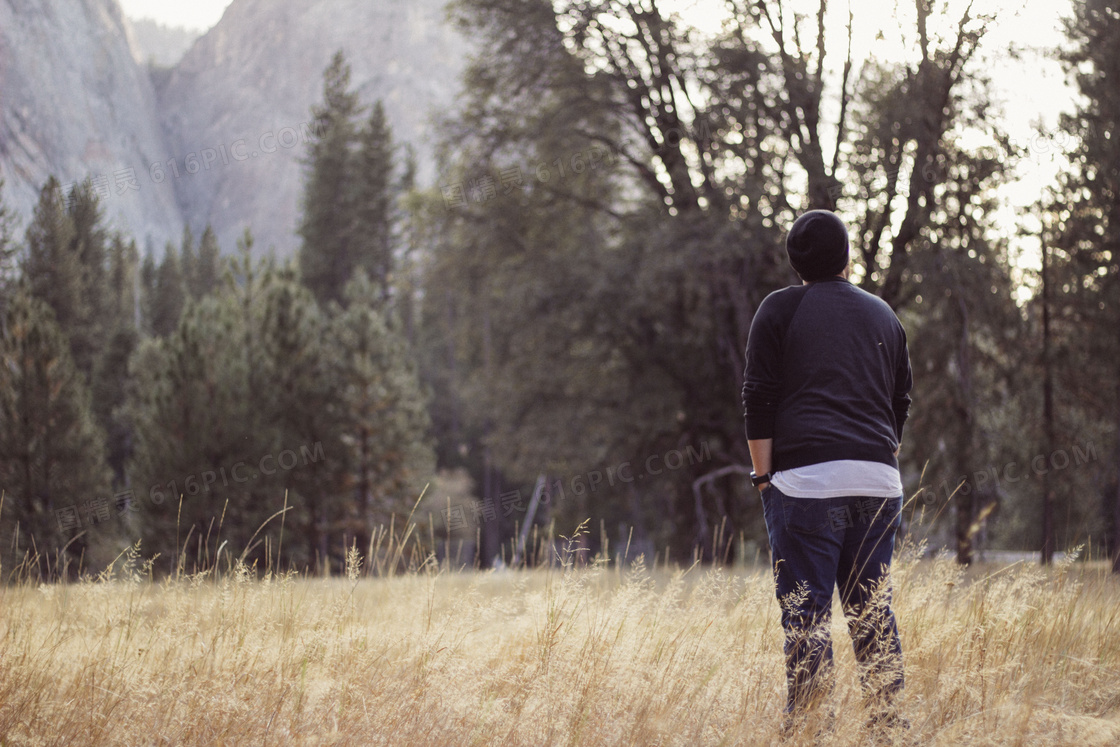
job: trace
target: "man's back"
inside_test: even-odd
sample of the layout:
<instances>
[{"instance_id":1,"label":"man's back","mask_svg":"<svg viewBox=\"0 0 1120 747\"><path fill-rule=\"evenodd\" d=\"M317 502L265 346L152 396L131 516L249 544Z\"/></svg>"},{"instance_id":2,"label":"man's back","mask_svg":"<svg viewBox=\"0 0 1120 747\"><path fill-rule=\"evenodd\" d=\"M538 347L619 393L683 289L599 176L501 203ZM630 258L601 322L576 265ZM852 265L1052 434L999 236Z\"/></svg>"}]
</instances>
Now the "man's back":
<instances>
[{"instance_id":1,"label":"man's back","mask_svg":"<svg viewBox=\"0 0 1120 747\"><path fill-rule=\"evenodd\" d=\"M894 456L909 405L910 378L905 333L893 312L882 300L837 277L774 292L760 305L748 349L748 375L744 388L744 404L750 417L773 418L772 432L747 437L772 437L775 441L773 471L784 470L832 460L853 459L896 465Z\"/></svg>"}]
</instances>

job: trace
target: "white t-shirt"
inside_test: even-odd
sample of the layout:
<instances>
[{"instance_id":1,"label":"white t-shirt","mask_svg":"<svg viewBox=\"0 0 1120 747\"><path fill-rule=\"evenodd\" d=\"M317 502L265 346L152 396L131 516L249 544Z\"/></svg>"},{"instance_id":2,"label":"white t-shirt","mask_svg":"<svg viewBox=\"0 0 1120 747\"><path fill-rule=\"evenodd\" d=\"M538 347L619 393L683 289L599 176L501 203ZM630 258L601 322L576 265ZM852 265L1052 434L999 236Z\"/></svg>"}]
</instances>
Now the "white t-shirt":
<instances>
[{"instance_id":1,"label":"white t-shirt","mask_svg":"<svg viewBox=\"0 0 1120 747\"><path fill-rule=\"evenodd\" d=\"M777 472L772 477L772 483L782 493L790 497L807 498L829 498L849 496L859 496L888 498L901 496L903 492L899 471L893 466L879 462L855 460L835 460Z\"/></svg>"}]
</instances>

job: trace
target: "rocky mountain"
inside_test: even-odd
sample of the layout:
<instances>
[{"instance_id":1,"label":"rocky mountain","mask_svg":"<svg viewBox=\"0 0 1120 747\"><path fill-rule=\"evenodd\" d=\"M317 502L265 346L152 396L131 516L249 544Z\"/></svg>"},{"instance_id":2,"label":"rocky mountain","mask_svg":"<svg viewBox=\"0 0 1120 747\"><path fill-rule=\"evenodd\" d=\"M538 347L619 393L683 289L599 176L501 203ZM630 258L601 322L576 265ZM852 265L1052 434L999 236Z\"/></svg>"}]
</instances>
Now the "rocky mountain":
<instances>
[{"instance_id":1,"label":"rocky mountain","mask_svg":"<svg viewBox=\"0 0 1120 747\"><path fill-rule=\"evenodd\" d=\"M144 18L131 20L133 39L138 52L138 60L142 63L167 68L177 64L197 38L201 37L201 32L193 29L166 26L151 19Z\"/></svg>"},{"instance_id":2,"label":"rocky mountain","mask_svg":"<svg viewBox=\"0 0 1120 747\"><path fill-rule=\"evenodd\" d=\"M195 227L211 222L225 251L230 251L246 226L250 226L259 244L285 256L296 250L305 156L311 132L311 107L322 98L322 74L335 51L343 49L353 69L352 83L365 104L381 98L397 140L414 144L431 179L432 114L451 105L466 55L464 42L445 21L444 0L234 0L218 24L194 44L157 92L162 126L177 161L166 164L181 209ZM199 167L192 174L191 153Z\"/></svg>"},{"instance_id":3,"label":"rocky mountain","mask_svg":"<svg viewBox=\"0 0 1120 747\"><path fill-rule=\"evenodd\" d=\"M231 252L245 227L251 227L258 244L286 256L295 251L307 142L312 135L310 109L321 97L322 74L337 49L345 52L353 68L352 84L365 104L381 98L398 142L412 143L421 161L421 177L432 183L433 114L445 112L454 100L467 53L466 42L445 22L445 0L234 0L218 24L195 42L173 68L146 68L147 58L115 0L0 0L0 171L7 181L6 198L28 221L40 186L51 173L67 184L91 175L114 224L158 248L179 236L185 222L197 232L211 222L224 252Z\"/></svg>"},{"instance_id":4,"label":"rocky mountain","mask_svg":"<svg viewBox=\"0 0 1120 747\"><path fill-rule=\"evenodd\" d=\"M148 175L150 164L165 161L171 153L159 124L156 99L147 71L137 64L127 22L115 0L0 0L0 174L5 178L5 199L22 216L24 228L29 221L41 187L52 174L65 186L91 177L112 225L143 241L148 238L160 247L165 240L180 236L184 219L173 192L153 184Z\"/></svg>"}]
</instances>

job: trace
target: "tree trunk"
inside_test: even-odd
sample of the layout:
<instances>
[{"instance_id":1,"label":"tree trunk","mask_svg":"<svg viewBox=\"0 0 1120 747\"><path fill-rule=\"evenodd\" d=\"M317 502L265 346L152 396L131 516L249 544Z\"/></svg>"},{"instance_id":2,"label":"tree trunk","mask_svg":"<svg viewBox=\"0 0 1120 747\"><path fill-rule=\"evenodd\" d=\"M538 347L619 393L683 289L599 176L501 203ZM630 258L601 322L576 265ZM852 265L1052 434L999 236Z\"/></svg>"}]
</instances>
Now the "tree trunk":
<instances>
[{"instance_id":1,"label":"tree trunk","mask_svg":"<svg viewBox=\"0 0 1120 747\"><path fill-rule=\"evenodd\" d=\"M967 480L957 491L953 498L956 503L957 515L956 540L957 548L956 561L961 565L970 565L973 559L972 532L975 510L972 492L973 488L972 484ZM962 448L958 463L962 465L967 465L967 458L968 446Z\"/></svg>"},{"instance_id":2,"label":"tree trunk","mask_svg":"<svg viewBox=\"0 0 1120 747\"><path fill-rule=\"evenodd\" d=\"M485 568L495 567L495 559L500 551L501 538L500 533L500 519L497 511L499 499L497 472L493 461L489 439L492 429L491 419L487 417L484 424L484 461L483 490L482 495L485 509L482 513L483 519L483 530L480 544L482 551L481 565ZM488 296L483 309L483 362L486 380L492 382L492 343ZM484 293L488 293L488 289L484 289Z\"/></svg>"},{"instance_id":3,"label":"tree trunk","mask_svg":"<svg viewBox=\"0 0 1120 747\"><path fill-rule=\"evenodd\" d=\"M1042 308L1043 408L1043 426L1044 444L1043 453L1049 456L1053 453L1054 438L1053 391L1050 322L1050 286L1048 272L1048 248L1044 240L1042 250L1042 270L1041 274L1042 288ZM1050 475L1050 469L1042 474L1043 499L1042 522L1041 564L1048 565L1052 564L1054 549L1054 502L1053 485Z\"/></svg>"},{"instance_id":4,"label":"tree trunk","mask_svg":"<svg viewBox=\"0 0 1120 747\"><path fill-rule=\"evenodd\" d=\"M1116 493L1114 509L1112 570L1113 574L1120 574L1120 364L1118 364L1116 379L1117 383L1115 407L1116 407L1115 419L1117 427L1115 432L1117 441L1116 446L1115 465L1117 469L1116 482ZM1120 255L1114 247L1113 256L1116 276L1120 276ZM1120 324L1116 324L1115 330L1120 330Z\"/></svg>"},{"instance_id":5,"label":"tree trunk","mask_svg":"<svg viewBox=\"0 0 1120 747\"><path fill-rule=\"evenodd\" d=\"M1117 425L1116 464L1118 468L1118 473L1116 483L1116 498L1114 508L1113 545L1112 570L1113 574L1120 574L1120 375L1118 374L1117 381L1116 421Z\"/></svg>"},{"instance_id":6,"label":"tree trunk","mask_svg":"<svg viewBox=\"0 0 1120 747\"><path fill-rule=\"evenodd\" d=\"M329 545L329 540L325 510L321 504L317 511L316 526L317 551L319 568L318 569L319 575L326 577L330 575Z\"/></svg>"},{"instance_id":7,"label":"tree trunk","mask_svg":"<svg viewBox=\"0 0 1120 747\"><path fill-rule=\"evenodd\" d=\"M965 475L972 475L971 458L973 447L973 434L969 317L963 294L959 286L952 289L956 292L960 312L961 334L958 350L958 378L959 396L958 409L961 425L958 447L957 465ZM962 565L970 565L973 559L973 538L975 533L974 524L977 512L977 502L975 498L976 487L968 478L953 498L957 503L957 562Z\"/></svg>"}]
</instances>

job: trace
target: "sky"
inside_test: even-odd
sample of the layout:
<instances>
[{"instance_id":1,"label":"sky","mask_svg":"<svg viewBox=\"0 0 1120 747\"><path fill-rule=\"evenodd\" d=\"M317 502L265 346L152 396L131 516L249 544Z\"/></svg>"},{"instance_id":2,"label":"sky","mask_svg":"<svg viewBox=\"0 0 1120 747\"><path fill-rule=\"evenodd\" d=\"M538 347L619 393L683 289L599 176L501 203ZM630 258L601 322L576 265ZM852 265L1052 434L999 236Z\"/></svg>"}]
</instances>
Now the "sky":
<instances>
[{"instance_id":1,"label":"sky","mask_svg":"<svg viewBox=\"0 0 1120 747\"><path fill-rule=\"evenodd\" d=\"M230 0L119 0L121 6L127 16L134 19L149 18L168 26L202 30L208 30L219 21L226 7L230 4Z\"/></svg>"}]
</instances>

